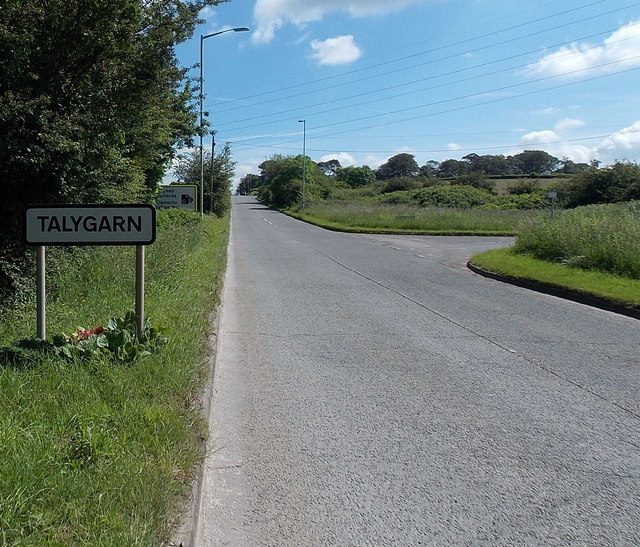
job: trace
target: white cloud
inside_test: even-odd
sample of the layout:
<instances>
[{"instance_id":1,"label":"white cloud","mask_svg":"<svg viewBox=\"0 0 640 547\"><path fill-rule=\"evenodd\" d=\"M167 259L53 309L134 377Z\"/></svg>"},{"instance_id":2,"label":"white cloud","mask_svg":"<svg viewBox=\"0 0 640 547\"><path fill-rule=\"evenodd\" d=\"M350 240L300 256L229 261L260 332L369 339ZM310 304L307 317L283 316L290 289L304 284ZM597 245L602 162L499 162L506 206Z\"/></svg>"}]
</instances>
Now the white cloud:
<instances>
[{"instance_id":1,"label":"white cloud","mask_svg":"<svg viewBox=\"0 0 640 547\"><path fill-rule=\"evenodd\" d=\"M556 131L563 131L581 127L585 125L585 123L583 120L571 118L564 118L556 123L555 128Z\"/></svg>"},{"instance_id":2,"label":"white cloud","mask_svg":"<svg viewBox=\"0 0 640 547\"><path fill-rule=\"evenodd\" d=\"M609 156L612 154L619 154L623 157L627 158L632 150L636 153L634 155L636 159L640 154L640 120L633 124L611 135L602 141L598 148L599 151L606 152Z\"/></svg>"},{"instance_id":3,"label":"white cloud","mask_svg":"<svg viewBox=\"0 0 640 547\"><path fill-rule=\"evenodd\" d=\"M277 30L288 21L298 25L320 20L328 13L339 11L345 11L355 17L378 14L399 10L411 4L422 3L429 0L292 0L257 0L254 9L254 20L256 24L256 30L252 37L255 43L267 43L273 39Z\"/></svg>"},{"instance_id":4,"label":"white cloud","mask_svg":"<svg viewBox=\"0 0 640 547\"><path fill-rule=\"evenodd\" d=\"M552 142L559 140L559 136L555 131L551 130L542 130L540 131L534 131L527 134L521 137L520 143L525 145L538 144L544 144Z\"/></svg>"},{"instance_id":5,"label":"white cloud","mask_svg":"<svg viewBox=\"0 0 640 547\"><path fill-rule=\"evenodd\" d=\"M602 45L596 46L585 43L575 43L570 46L565 46L554 52L547 55L538 61L528 66L527 72L532 75L553 76L566 75L570 77L577 77L584 73L579 71L594 69L601 73L614 72L622 69L640 66L640 21L636 21L622 27L605 39Z\"/></svg>"},{"instance_id":6,"label":"white cloud","mask_svg":"<svg viewBox=\"0 0 640 547\"><path fill-rule=\"evenodd\" d=\"M461 150L462 148L462 146L458 143L448 143L446 148L448 149L446 150L454 151Z\"/></svg>"},{"instance_id":7,"label":"white cloud","mask_svg":"<svg viewBox=\"0 0 640 547\"><path fill-rule=\"evenodd\" d=\"M362 52L356 44L352 35L346 35L328 39L323 41L314 40L310 43L313 50L312 58L322 65L329 65L333 66L350 63L355 61L361 57Z\"/></svg>"},{"instance_id":8,"label":"white cloud","mask_svg":"<svg viewBox=\"0 0 640 547\"><path fill-rule=\"evenodd\" d=\"M324 162L334 159L338 160L342 167L352 166L356 164L356 161L354 157L348 153L342 152L340 153L329 154L321 157L319 161Z\"/></svg>"}]
</instances>

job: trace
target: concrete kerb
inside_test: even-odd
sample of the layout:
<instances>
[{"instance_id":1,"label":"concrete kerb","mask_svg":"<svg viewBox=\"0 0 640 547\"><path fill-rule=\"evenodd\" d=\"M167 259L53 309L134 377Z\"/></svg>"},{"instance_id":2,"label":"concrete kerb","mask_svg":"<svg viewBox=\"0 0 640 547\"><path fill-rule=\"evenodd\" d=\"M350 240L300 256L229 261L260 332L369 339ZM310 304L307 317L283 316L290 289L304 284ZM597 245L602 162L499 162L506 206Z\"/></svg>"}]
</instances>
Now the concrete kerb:
<instances>
[{"instance_id":1,"label":"concrete kerb","mask_svg":"<svg viewBox=\"0 0 640 547\"><path fill-rule=\"evenodd\" d=\"M485 277L500 281L546 294L562 298L598 308L638 319L640 319L640 309L628 306L616 301L601 297L591 294L551 284L524 278L518 278L484 270L468 261L467 268L476 273Z\"/></svg>"}]
</instances>

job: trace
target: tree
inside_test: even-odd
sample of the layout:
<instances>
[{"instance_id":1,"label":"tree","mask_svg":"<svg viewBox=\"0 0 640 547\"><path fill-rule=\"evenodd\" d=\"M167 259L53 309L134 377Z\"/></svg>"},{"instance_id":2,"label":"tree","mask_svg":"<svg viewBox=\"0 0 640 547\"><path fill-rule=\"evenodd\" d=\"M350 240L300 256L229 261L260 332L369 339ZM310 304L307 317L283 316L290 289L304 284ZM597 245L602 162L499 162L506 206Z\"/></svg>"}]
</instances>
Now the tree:
<instances>
[{"instance_id":1,"label":"tree","mask_svg":"<svg viewBox=\"0 0 640 547\"><path fill-rule=\"evenodd\" d=\"M566 206L571 207L590 204L609 203L640 199L640 165L633 162L616 162L613 166L601 169L592 168L578 173L565 185L560 189L565 196Z\"/></svg>"},{"instance_id":2,"label":"tree","mask_svg":"<svg viewBox=\"0 0 640 547\"><path fill-rule=\"evenodd\" d=\"M153 195L176 148L189 145L197 129L194 95L186 70L178 67L174 46L192 36L201 8L218 4L219 0L63 0L23 0L19 2L4 2L0 14L0 175L4 198L0 204L0 264L13 261L25 251L14 243L21 240L23 207L29 203L104 203L146 201ZM7 269L0 265L0 286L12 283Z\"/></svg>"},{"instance_id":3,"label":"tree","mask_svg":"<svg viewBox=\"0 0 640 547\"><path fill-rule=\"evenodd\" d=\"M247 174L241 179L237 189L237 195L248 195L253 189L257 188L263 184L264 180L262 176L255 174Z\"/></svg>"},{"instance_id":4,"label":"tree","mask_svg":"<svg viewBox=\"0 0 640 547\"><path fill-rule=\"evenodd\" d=\"M423 177L431 179L436 178L438 173L439 163L435 160L430 160L420 167L419 171L419 175Z\"/></svg>"},{"instance_id":5,"label":"tree","mask_svg":"<svg viewBox=\"0 0 640 547\"><path fill-rule=\"evenodd\" d=\"M465 175L471 171L470 166L468 162L461 161L453 159L447 159L439 164L438 173L439 177L444 178L450 178L457 177Z\"/></svg>"},{"instance_id":6,"label":"tree","mask_svg":"<svg viewBox=\"0 0 640 547\"><path fill-rule=\"evenodd\" d=\"M401 153L390 158L376 170L376 175L379 180L388 180L397 177L413 177L418 175L419 171L419 167L413 155L406 153Z\"/></svg>"},{"instance_id":7,"label":"tree","mask_svg":"<svg viewBox=\"0 0 640 547\"><path fill-rule=\"evenodd\" d=\"M480 155L473 153L465 156L461 158L469 163L471 171L479 172L485 175L503 175L509 173L509 164L506 158L502 155Z\"/></svg>"},{"instance_id":8,"label":"tree","mask_svg":"<svg viewBox=\"0 0 640 547\"><path fill-rule=\"evenodd\" d=\"M212 155L210 150L204 149L204 163L204 190L203 201L204 211L216 214L218 217L222 217L230 207L230 191L235 164L232 160L230 146L227 142L218 154ZM200 186L200 157L199 150L188 155L180 157L173 171L179 183Z\"/></svg>"},{"instance_id":9,"label":"tree","mask_svg":"<svg viewBox=\"0 0 640 547\"><path fill-rule=\"evenodd\" d=\"M337 174L337 180L344 182L353 188L368 185L374 183L376 179L375 173L367 166L358 167L354 166L349 166L339 170Z\"/></svg>"},{"instance_id":10,"label":"tree","mask_svg":"<svg viewBox=\"0 0 640 547\"><path fill-rule=\"evenodd\" d=\"M327 176L332 178L336 178L338 172L341 168L340 162L336 159L331 159L324 162L319 162L317 165L321 172Z\"/></svg>"},{"instance_id":11,"label":"tree","mask_svg":"<svg viewBox=\"0 0 640 547\"><path fill-rule=\"evenodd\" d=\"M519 167L519 172L523 174L549 174L555 171L559 163L558 159L544 151L536 150L526 150L521 153L514 155L513 158Z\"/></svg>"}]
</instances>

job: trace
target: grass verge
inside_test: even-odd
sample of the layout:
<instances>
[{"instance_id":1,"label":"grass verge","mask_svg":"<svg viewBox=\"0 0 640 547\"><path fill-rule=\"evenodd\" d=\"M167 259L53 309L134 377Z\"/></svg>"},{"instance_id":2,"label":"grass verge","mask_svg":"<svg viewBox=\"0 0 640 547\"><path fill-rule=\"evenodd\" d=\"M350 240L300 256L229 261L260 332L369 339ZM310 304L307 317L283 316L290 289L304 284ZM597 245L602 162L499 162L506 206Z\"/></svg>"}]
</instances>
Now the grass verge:
<instances>
[{"instance_id":1,"label":"grass verge","mask_svg":"<svg viewBox=\"0 0 640 547\"><path fill-rule=\"evenodd\" d=\"M626 307L640 309L640 281L604 272L592 271L538 259L528 255L514 253L511 248L504 248L487 251L474 256L470 260L471 264L476 266L483 270L518 280L529 280L555 287L595 296Z\"/></svg>"},{"instance_id":2,"label":"grass verge","mask_svg":"<svg viewBox=\"0 0 640 547\"><path fill-rule=\"evenodd\" d=\"M391 204L329 202L325 204L315 203L308 206L303 214L298 211L285 211L290 215L301 220L332 230L356 233L384 233L438 235L478 235L511 236L517 233L518 227L523 220L543 217L547 212L541 211L436 208Z\"/></svg>"},{"instance_id":3,"label":"grass verge","mask_svg":"<svg viewBox=\"0 0 640 547\"><path fill-rule=\"evenodd\" d=\"M159 352L128 365L106 360L67 362L44 356L28 366L0 366L0 545L161 545L167 541L190 491L190 485L202 459L206 425L200 416L197 400L207 373L206 346L210 315L217 302L226 260L228 221L207 217L201 223L199 215L158 211L158 240L147 249L146 310L153 323L167 328L168 344ZM52 334L100 324L133 308L135 251L133 247L93 247L82 252L83 259L70 261L50 283L57 295L48 310L48 332ZM35 334L35 311L29 309L7 315L0 329L0 344L10 344L18 337Z\"/></svg>"}]
</instances>

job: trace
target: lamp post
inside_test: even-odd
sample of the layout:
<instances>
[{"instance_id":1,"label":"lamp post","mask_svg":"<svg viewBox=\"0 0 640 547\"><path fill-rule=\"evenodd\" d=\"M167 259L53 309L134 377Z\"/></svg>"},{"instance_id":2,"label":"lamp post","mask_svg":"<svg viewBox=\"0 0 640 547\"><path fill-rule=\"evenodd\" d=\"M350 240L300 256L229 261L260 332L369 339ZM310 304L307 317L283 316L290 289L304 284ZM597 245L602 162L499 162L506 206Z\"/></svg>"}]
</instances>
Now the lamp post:
<instances>
[{"instance_id":1,"label":"lamp post","mask_svg":"<svg viewBox=\"0 0 640 547\"><path fill-rule=\"evenodd\" d=\"M202 217L204 213L203 207L204 201L203 197L204 191L204 170L203 147L203 136L202 132L203 126L203 45L204 40L211 37L228 32L234 32L249 31L249 27L235 27L200 36L200 76L199 80L200 84L199 99L199 109L200 131L199 143L200 159L200 163L199 206Z\"/></svg>"},{"instance_id":2,"label":"lamp post","mask_svg":"<svg viewBox=\"0 0 640 547\"><path fill-rule=\"evenodd\" d=\"M307 120L303 119L298 121L299 123L303 123L303 174L302 193L301 210L304 214L305 200L305 196L306 174L306 121Z\"/></svg>"}]
</instances>

